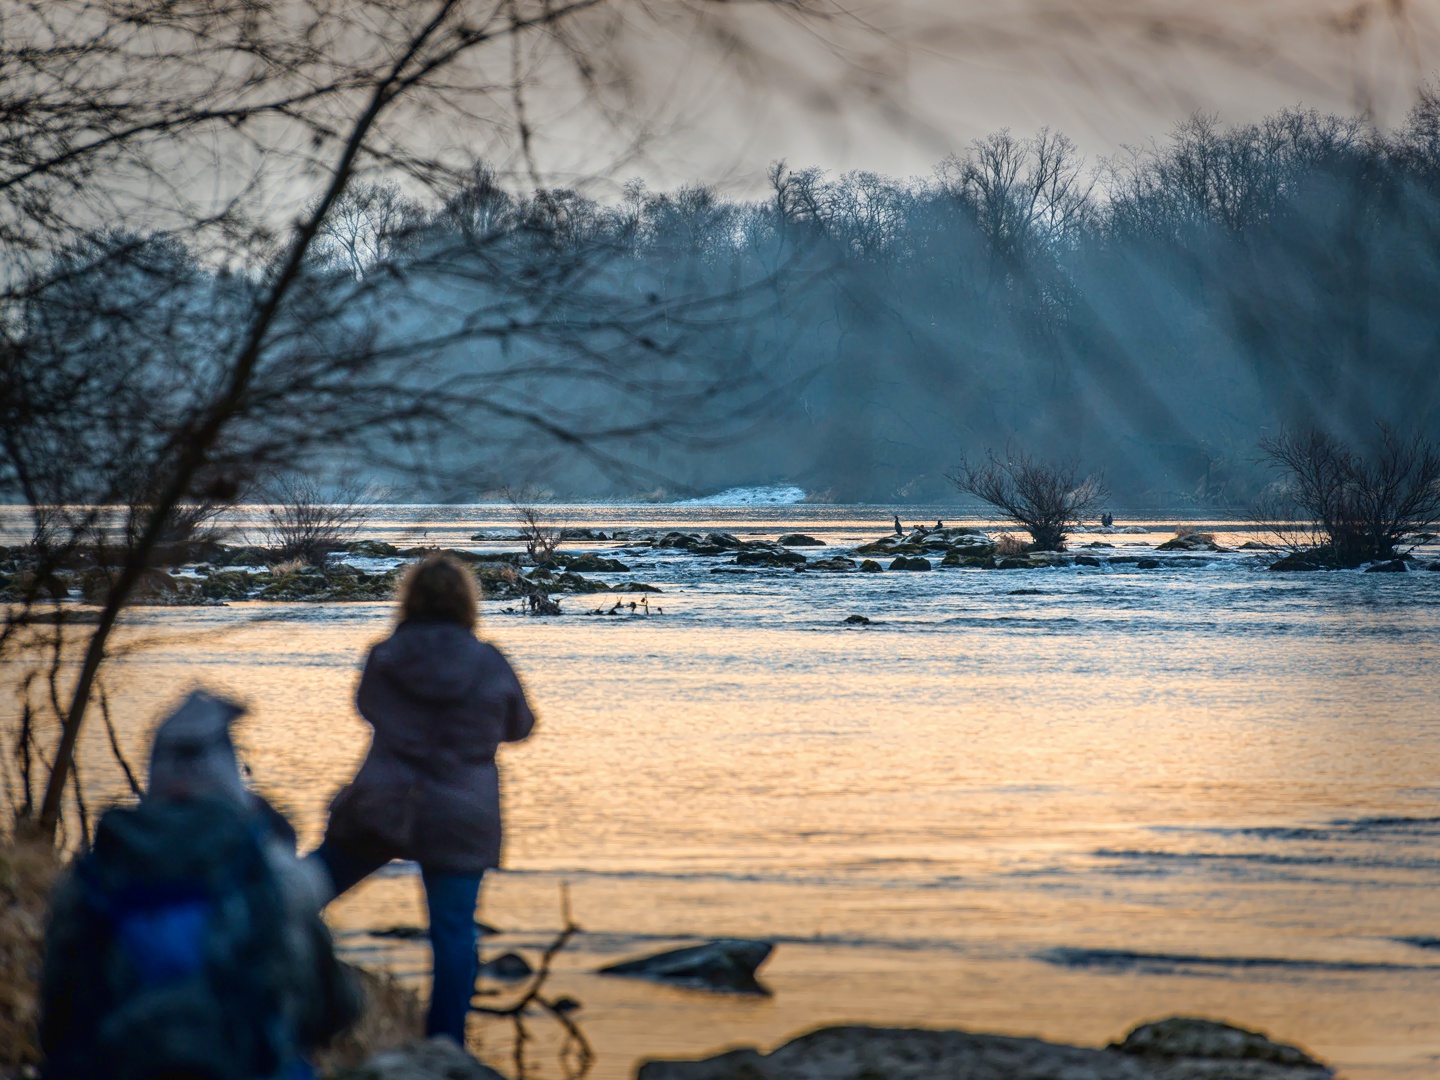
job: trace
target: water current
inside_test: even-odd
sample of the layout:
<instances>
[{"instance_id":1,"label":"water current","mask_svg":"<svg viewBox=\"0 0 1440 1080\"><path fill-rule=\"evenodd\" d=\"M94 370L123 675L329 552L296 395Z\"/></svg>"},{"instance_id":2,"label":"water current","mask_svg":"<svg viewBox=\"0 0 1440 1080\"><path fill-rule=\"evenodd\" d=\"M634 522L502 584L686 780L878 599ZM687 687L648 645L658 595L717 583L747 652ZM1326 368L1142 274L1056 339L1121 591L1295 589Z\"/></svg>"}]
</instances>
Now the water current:
<instances>
[{"instance_id":1,"label":"water current","mask_svg":"<svg viewBox=\"0 0 1440 1080\"><path fill-rule=\"evenodd\" d=\"M565 597L563 617L537 620L486 603L481 627L519 669L542 721L534 739L501 751L508 834L504 869L486 879L482 916L504 932L485 941L486 955L543 945L559 924L562 884L582 932L560 958L556 989L585 1003L576 1016L600 1054L593 1077L629 1077L638 1056L705 1053L736 1042L768 1046L803 1028L840 1020L958 1026L1102 1045L1138 1022L1178 1013L1226 1018L1305 1045L1357 1080L1426 1078L1440 1072L1440 573L1269 573L1255 551L1159 557L1158 569L1124 563L1017 571L798 573L602 540L565 545L618 556L633 569L603 579L651 583L650 613L588 614L614 598ZM112 679L111 708L133 753L160 708L197 682L238 695L253 707L239 737L257 785L289 809L309 844L319 838L326 802L364 753L368 736L351 703L361 658L393 618L386 604L250 604L134 611ZM808 556L838 554L890 531L885 507L556 506L553 519L573 528L723 530L751 540L801 530L826 542ZM771 997L720 996L594 976L602 962L714 936L765 937L778 947L762 974ZM330 911L346 954L422 983L428 958L422 944L371 935L373 929L424 922L414 868L397 863ZM385 507L365 531L376 539L500 550L515 544L469 537L513 530L512 513L499 507ZM1116 545L1100 555L1151 554L1177 520L1142 522L1145 532L1073 538ZM91 737L81 760L94 791L116 783L103 737ZM498 1064L509 1062L509 1027L478 1022L475 1037ZM561 1075L544 1022L530 1051L540 1076ZM1225 545L1245 539L1240 523L1210 523ZM927 523L948 511L929 508L906 515Z\"/></svg>"}]
</instances>

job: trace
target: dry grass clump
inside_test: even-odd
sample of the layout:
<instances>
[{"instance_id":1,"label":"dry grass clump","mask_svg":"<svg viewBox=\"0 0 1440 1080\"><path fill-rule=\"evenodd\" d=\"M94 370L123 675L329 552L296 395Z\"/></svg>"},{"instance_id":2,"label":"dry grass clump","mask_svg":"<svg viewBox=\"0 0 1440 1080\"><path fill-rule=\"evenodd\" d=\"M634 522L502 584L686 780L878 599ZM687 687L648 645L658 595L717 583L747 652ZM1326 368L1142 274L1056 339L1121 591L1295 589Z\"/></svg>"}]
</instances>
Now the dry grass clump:
<instances>
[{"instance_id":1,"label":"dry grass clump","mask_svg":"<svg viewBox=\"0 0 1440 1080\"><path fill-rule=\"evenodd\" d=\"M1177 525L1174 530L1174 535L1178 538L1192 539L1198 542L1215 543L1215 533L1202 531L1192 527L1183 525Z\"/></svg>"},{"instance_id":2,"label":"dry grass clump","mask_svg":"<svg viewBox=\"0 0 1440 1080\"><path fill-rule=\"evenodd\" d=\"M270 568L270 572L277 576L283 576L293 574L307 568L312 564L301 558L292 558L275 564Z\"/></svg>"},{"instance_id":3,"label":"dry grass clump","mask_svg":"<svg viewBox=\"0 0 1440 1080\"><path fill-rule=\"evenodd\" d=\"M1007 532L1001 532L996 539L996 555L1003 557L1016 557L1026 554L1031 546L1014 534Z\"/></svg>"},{"instance_id":4,"label":"dry grass clump","mask_svg":"<svg viewBox=\"0 0 1440 1080\"><path fill-rule=\"evenodd\" d=\"M38 1065L41 1059L37 1036L39 1013L39 984L48 897L59 871L59 861L52 845L32 840L0 841L0 1071L8 1072L29 1065Z\"/></svg>"},{"instance_id":5,"label":"dry grass clump","mask_svg":"<svg viewBox=\"0 0 1440 1080\"><path fill-rule=\"evenodd\" d=\"M333 1076L337 1071L355 1067L376 1053L398 1047L424 1037L424 1009L418 995L389 975L351 966L349 970L359 982L364 1004L361 1016L354 1025L317 1056L315 1063L322 1076Z\"/></svg>"}]
</instances>

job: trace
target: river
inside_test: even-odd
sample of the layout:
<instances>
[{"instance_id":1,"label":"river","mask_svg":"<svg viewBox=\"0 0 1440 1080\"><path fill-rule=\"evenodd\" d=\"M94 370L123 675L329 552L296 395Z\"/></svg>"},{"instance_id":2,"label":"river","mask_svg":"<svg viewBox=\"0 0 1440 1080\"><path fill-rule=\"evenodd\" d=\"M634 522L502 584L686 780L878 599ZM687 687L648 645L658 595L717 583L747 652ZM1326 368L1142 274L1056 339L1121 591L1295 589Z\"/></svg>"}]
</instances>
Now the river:
<instances>
[{"instance_id":1,"label":"river","mask_svg":"<svg viewBox=\"0 0 1440 1080\"><path fill-rule=\"evenodd\" d=\"M637 1055L698 1054L736 1043L771 1045L802 1028L839 1020L957 1026L1099 1045L1142 1021L1179 1013L1227 1018L1306 1046L1356 1080L1433 1077L1440 1064L1440 917L1440 573L1269 573L1253 551L1135 566L881 573L710 572L730 560L580 541L565 548L618 553L633 571L601 578L652 582L651 613L587 614L608 601L566 596L562 618L529 618L486 603L481 630L512 658L542 719L533 739L501 751L508 832L505 869L486 880L482 916L506 932L486 942L486 954L541 945L559 924L562 882L583 932L561 956L555 987L585 1004L576 1017L600 1054L593 1077L630 1077ZM134 611L122 640L147 643L115 664L110 698L125 744L136 754L158 710L193 683L226 690L252 705L238 737L257 786L288 808L313 844L328 799L364 753L368 733L351 706L360 660L392 619L388 604L252 604ZM750 539L806 531L840 551L889 532L888 507L547 506L569 527L719 529ZM762 975L771 997L726 997L594 976L602 962L712 936L762 937L779 943ZM369 936L374 928L422 922L416 874L399 864L335 906L330 915L347 954L420 980L427 958L416 944ZM501 549L470 534L514 529L511 512L501 507L383 507L364 535L405 542ZM1147 532L1074 538L1144 554L1172 534L1174 516L1142 523ZM92 788L115 783L103 738L92 733L81 760ZM479 1023L476 1034L499 1065L509 1062L508 1027ZM531 1052L541 1076L560 1075L544 1020ZM1243 538L1240 522L1210 523L1224 544ZM928 507L906 515L927 523L946 511Z\"/></svg>"}]
</instances>

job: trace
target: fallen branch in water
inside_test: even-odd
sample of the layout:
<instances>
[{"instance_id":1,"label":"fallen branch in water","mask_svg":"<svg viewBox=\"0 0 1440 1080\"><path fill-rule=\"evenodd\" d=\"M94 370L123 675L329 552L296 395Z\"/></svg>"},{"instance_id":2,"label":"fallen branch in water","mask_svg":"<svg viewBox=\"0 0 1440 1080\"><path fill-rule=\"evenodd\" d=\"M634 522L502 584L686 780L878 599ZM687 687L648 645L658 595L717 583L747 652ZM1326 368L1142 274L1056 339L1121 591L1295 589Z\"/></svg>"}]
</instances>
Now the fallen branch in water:
<instances>
[{"instance_id":1,"label":"fallen branch in water","mask_svg":"<svg viewBox=\"0 0 1440 1080\"><path fill-rule=\"evenodd\" d=\"M559 1052L560 1061L568 1080L574 1080L585 1075L594 1064L595 1056L593 1050L577 1024L568 1015L579 1007L573 998L563 997L552 999L541 993L551 973L553 961L580 929L572 917L568 885L561 884L561 895L563 928L543 953L541 960L528 985L514 1002L502 1007L472 1005L472 1011L482 1015L511 1019L514 1028L515 1042L514 1058L517 1080L525 1076L524 1046L531 1038L525 1026L525 1013L531 1005L538 1006L556 1020L567 1034Z\"/></svg>"}]
</instances>

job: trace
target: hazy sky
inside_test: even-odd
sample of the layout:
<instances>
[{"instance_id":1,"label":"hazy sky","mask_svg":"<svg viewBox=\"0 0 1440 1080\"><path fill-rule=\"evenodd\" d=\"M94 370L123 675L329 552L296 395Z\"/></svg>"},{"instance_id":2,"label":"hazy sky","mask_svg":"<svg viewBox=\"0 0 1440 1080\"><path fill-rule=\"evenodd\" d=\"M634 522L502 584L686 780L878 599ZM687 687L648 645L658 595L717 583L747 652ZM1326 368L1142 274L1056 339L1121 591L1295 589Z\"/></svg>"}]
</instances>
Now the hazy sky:
<instances>
[{"instance_id":1,"label":"hazy sky","mask_svg":"<svg viewBox=\"0 0 1440 1080\"><path fill-rule=\"evenodd\" d=\"M777 158L834 170L865 168L897 175L925 174L946 154L1001 126L1023 134L1047 124L1070 134L1092 158L1158 136L1195 109L1216 113L1225 121L1245 121L1295 103L1340 112L1370 111L1384 124L1401 120L1422 83L1440 76L1440 0L851 0L850 18L790 25L762 11L747 15L748 46L718 57L710 39L693 31L647 37L635 57L657 134L642 160L620 164L613 176L641 175L660 185L703 179L745 189L761 178L766 164ZM573 160L577 171L589 171L617 142L601 128L561 123L551 127L551 162L562 174Z\"/></svg>"}]
</instances>

